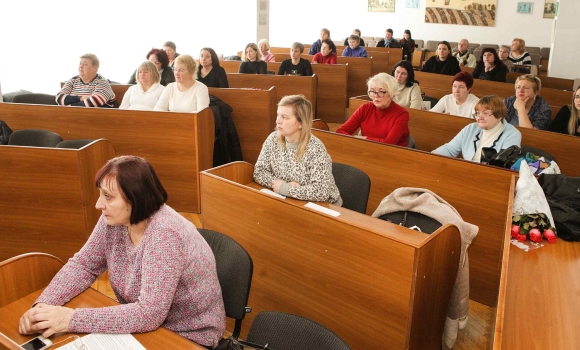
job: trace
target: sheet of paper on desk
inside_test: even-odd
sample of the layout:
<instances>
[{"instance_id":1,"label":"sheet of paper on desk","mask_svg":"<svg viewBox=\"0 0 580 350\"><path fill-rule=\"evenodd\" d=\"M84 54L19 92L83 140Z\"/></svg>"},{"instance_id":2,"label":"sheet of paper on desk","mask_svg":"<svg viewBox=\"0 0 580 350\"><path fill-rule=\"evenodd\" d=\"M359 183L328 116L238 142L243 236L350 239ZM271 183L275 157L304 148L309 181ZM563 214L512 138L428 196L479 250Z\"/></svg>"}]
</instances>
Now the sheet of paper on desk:
<instances>
[{"instance_id":1,"label":"sheet of paper on desk","mask_svg":"<svg viewBox=\"0 0 580 350\"><path fill-rule=\"evenodd\" d=\"M340 214L338 211L332 210L319 205L311 202L308 202L305 206L311 209L313 209L324 213L330 215L334 217L338 217Z\"/></svg>"},{"instance_id":2,"label":"sheet of paper on desk","mask_svg":"<svg viewBox=\"0 0 580 350\"><path fill-rule=\"evenodd\" d=\"M94 333L81 337L77 342L77 343L81 340L87 349L92 350L146 350L137 340L132 334L102 334ZM77 350L79 349L74 342L71 342L57 349L65 350Z\"/></svg>"},{"instance_id":3,"label":"sheet of paper on desk","mask_svg":"<svg viewBox=\"0 0 580 350\"><path fill-rule=\"evenodd\" d=\"M260 190L260 191L272 196L277 197L283 199L287 198L286 197L270 190L265 188L263 189Z\"/></svg>"}]
</instances>

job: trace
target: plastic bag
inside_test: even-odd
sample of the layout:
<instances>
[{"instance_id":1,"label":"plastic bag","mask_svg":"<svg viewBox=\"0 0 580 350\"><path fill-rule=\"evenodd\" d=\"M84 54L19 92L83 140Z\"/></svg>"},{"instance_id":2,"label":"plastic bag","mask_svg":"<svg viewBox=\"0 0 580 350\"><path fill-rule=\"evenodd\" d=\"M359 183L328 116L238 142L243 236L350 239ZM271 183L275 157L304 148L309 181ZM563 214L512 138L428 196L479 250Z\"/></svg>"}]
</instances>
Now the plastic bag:
<instances>
[{"instance_id":1,"label":"plastic bag","mask_svg":"<svg viewBox=\"0 0 580 350\"><path fill-rule=\"evenodd\" d=\"M528 166L520 166L519 178L516 185L516 190L513 207L513 215L537 214L542 213L548 217L551 227L555 227L555 223L548 204L546 197L542 188L535 177L531 172Z\"/></svg>"}]
</instances>

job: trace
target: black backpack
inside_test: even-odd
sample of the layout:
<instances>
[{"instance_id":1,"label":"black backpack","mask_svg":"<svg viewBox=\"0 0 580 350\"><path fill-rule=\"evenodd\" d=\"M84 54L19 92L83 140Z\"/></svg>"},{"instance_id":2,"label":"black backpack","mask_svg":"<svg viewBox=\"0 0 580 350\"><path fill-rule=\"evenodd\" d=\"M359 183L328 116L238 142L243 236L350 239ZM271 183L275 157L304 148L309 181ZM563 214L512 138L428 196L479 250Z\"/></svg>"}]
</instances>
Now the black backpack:
<instances>
[{"instance_id":1,"label":"black backpack","mask_svg":"<svg viewBox=\"0 0 580 350\"><path fill-rule=\"evenodd\" d=\"M7 145L9 141L12 131L4 121L0 120L0 145Z\"/></svg>"}]
</instances>

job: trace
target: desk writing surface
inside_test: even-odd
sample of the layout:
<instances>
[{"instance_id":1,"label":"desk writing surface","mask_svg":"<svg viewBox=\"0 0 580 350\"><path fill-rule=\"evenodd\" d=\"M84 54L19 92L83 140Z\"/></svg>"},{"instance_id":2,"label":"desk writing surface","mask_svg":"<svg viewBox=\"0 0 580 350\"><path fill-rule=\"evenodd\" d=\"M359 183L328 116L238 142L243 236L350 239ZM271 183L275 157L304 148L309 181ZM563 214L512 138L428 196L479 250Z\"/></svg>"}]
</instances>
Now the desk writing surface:
<instances>
[{"instance_id":1,"label":"desk writing surface","mask_svg":"<svg viewBox=\"0 0 580 350\"><path fill-rule=\"evenodd\" d=\"M544 247L526 252L510 244L504 317L502 335L502 349L578 349L580 345L580 333L576 329L580 320L580 242L567 242L560 239L554 244L549 244L544 240Z\"/></svg>"},{"instance_id":2,"label":"desk writing surface","mask_svg":"<svg viewBox=\"0 0 580 350\"><path fill-rule=\"evenodd\" d=\"M18 323L20 318L31 306L40 295L43 290L39 290L1 308L0 309L0 333L2 333L20 345L36 336L37 335L22 335L18 333ZM132 335L147 349L206 349L189 340L165 328L162 327L154 331ZM104 295L93 289L89 288L73 299L68 303L64 305L72 308L81 308L102 307L118 305L118 303ZM54 343L66 339L70 334L63 333L58 336L49 337ZM82 337L86 334L77 334Z\"/></svg>"}]
</instances>

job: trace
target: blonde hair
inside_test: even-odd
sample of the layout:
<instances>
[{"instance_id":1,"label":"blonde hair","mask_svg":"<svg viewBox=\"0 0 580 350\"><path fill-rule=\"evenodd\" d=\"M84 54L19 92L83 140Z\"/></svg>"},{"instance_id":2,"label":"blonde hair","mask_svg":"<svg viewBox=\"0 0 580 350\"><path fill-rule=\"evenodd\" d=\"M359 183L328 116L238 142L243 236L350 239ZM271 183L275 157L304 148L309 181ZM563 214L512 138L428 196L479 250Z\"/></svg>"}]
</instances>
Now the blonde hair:
<instances>
[{"instance_id":1,"label":"blonde hair","mask_svg":"<svg viewBox=\"0 0 580 350\"><path fill-rule=\"evenodd\" d=\"M304 50L304 45L299 42L294 42L291 47L291 51L295 51L294 50L299 48L301 55Z\"/></svg>"},{"instance_id":2,"label":"blonde hair","mask_svg":"<svg viewBox=\"0 0 580 350\"><path fill-rule=\"evenodd\" d=\"M367 86L369 90L372 85L378 85L382 88L386 90L390 97L392 98L398 94L398 83L394 77L386 73L381 73L369 78L367 81Z\"/></svg>"},{"instance_id":3,"label":"blonde hair","mask_svg":"<svg viewBox=\"0 0 580 350\"><path fill-rule=\"evenodd\" d=\"M270 50L271 47L268 40L266 39L261 39L258 43L258 48L263 42L267 48L267 50Z\"/></svg>"},{"instance_id":4,"label":"blonde hair","mask_svg":"<svg viewBox=\"0 0 580 350\"><path fill-rule=\"evenodd\" d=\"M248 43L250 44L247 44L242 54L242 61L245 62L249 62L246 56L246 52L247 48L251 47L255 52L256 50L256 62L260 62L262 59L262 55L261 51L257 45L258 44L252 43Z\"/></svg>"},{"instance_id":5,"label":"blonde hair","mask_svg":"<svg viewBox=\"0 0 580 350\"><path fill-rule=\"evenodd\" d=\"M515 82L515 88L517 89L518 82L524 80L534 83L534 92L535 92L539 93L541 89L541 82L540 78L535 75L530 74L526 74L518 77Z\"/></svg>"},{"instance_id":6,"label":"blonde hair","mask_svg":"<svg viewBox=\"0 0 580 350\"><path fill-rule=\"evenodd\" d=\"M507 109L503 99L495 95L483 96L479 101L478 101L474 107L475 110L481 109L485 109L490 110L492 114L495 118L500 120L504 119L507 115Z\"/></svg>"},{"instance_id":7,"label":"blonde hair","mask_svg":"<svg viewBox=\"0 0 580 350\"><path fill-rule=\"evenodd\" d=\"M518 54L520 54L524 52L525 50L525 41L523 39L519 38L516 38L512 40L518 43Z\"/></svg>"},{"instance_id":8,"label":"blonde hair","mask_svg":"<svg viewBox=\"0 0 580 350\"><path fill-rule=\"evenodd\" d=\"M138 67L136 75L136 79L138 84L140 84L138 77L139 75L139 71L143 70L144 71L148 71L152 74L153 84L158 83L160 82L160 78L161 78L156 66L153 62L152 62L148 60L146 61L145 61Z\"/></svg>"},{"instance_id":9,"label":"blonde hair","mask_svg":"<svg viewBox=\"0 0 580 350\"><path fill-rule=\"evenodd\" d=\"M580 87L575 90L573 95L572 98L572 104L570 107L571 115L569 121L568 128L568 132L570 135L574 135L577 128L577 124L579 119L579 112L575 104L575 96L578 92L579 89L580 91Z\"/></svg>"},{"instance_id":10,"label":"blonde hair","mask_svg":"<svg viewBox=\"0 0 580 350\"><path fill-rule=\"evenodd\" d=\"M278 107L287 106L292 106L295 117L301 124L301 131L298 143L298 147L294 157L298 160L300 160L306 151L306 149L311 137L311 130L313 118L312 103L303 96L305 95L289 95L282 98L278 104ZM286 148L286 141L284 136L280 135L278 137L278 143L284 148Z\"/></svg>"},{"instance_id":11,"label":"blonde hair","mask_svg":"<svg viewBox=\"0 0 580 350\"><path fill-rule=\"evenodd\" d=\"M188 55L179 55L175 60L175 66L177 66L177 64L181 64L185 65L187 70L192 76L192 79L196 74L197 66L195 61L192 56Z\"/></svg>"}]
</instances>

